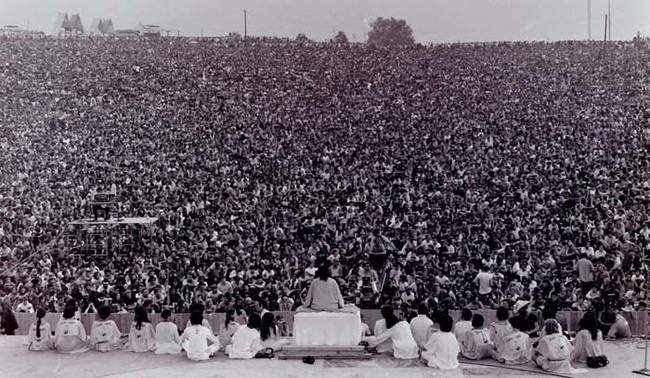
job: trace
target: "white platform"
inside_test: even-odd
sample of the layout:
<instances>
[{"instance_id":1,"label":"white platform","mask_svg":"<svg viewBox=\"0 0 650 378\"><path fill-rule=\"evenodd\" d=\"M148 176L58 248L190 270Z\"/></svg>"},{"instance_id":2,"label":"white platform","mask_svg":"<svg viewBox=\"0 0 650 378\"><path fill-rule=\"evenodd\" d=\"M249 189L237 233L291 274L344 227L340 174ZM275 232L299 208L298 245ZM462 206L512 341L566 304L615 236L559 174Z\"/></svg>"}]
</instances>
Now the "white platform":
<instances>
[{"instance_id":1,"label":"white platform","mask_svg":"<svg viewBox=\"0 0 650 378\"><path fill-rule=\"evenodd\" d=\"M294 315L293 333L296 346L337 346L344 347L357 346L361 340L361 336L362 328L361 324L360 313L353 314L349 313L321 312L305 312Z\"/></svg>"}]
</instances>

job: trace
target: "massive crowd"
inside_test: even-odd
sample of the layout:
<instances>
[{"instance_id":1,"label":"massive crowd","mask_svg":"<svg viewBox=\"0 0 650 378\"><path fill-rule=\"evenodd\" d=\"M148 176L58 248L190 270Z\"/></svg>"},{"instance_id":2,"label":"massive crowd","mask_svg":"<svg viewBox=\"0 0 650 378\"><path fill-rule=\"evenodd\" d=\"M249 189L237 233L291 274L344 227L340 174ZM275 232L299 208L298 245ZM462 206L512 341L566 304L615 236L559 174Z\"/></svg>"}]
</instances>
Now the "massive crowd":
<instances>
[{"instance_id":1,"label":"massive crowd","mask_svg":"<svg viewBox=\"0 0 650 378\"><path fill-rule=\"evenodd\" d=\"M254 307L288 311L300 305L317 267L327 262L347 301L361 305L389 304L399 308L423 302L440 309L509 306L528 300L536 307L586 310L601 303L631 310L645 302L645 257L650 249L649 198L650 185L648 84L650 52L625 43L602 44L581 42L465 44L385 49L355 45L291 44L233 46L175 39L153 41L1 39L0 52L0 298L16 312L41 307L60 312L72 298L87 312L109 303L115 311L129 311L139 304L151 311L187 312L191 303L203 304L207 312ZM70 221L89 217L88 202L94 191L115 191L123 215L160 218L154 226L136 226L121 240L100 240L107 255L94 258L78 253L87 241L70 239Z\"/></svg>"}]
</instances>

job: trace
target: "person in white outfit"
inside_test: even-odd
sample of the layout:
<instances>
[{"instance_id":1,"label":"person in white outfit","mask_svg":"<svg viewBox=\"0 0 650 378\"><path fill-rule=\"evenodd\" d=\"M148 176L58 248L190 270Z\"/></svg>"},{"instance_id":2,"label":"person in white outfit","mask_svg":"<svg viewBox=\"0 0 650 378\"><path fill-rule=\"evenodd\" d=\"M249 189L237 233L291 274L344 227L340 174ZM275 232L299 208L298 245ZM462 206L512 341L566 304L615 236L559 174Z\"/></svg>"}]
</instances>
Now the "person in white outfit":
<instances>
[{"instance_id":1,"label":"person in white outfit","mask_svg":"<svg viewBox=\"0 0 650 378\"><path fill-rule=\"evenodd\" d=\"M139 353L142 352L149 352L155 350L155 341L156 337L154 328L149 320L146 310L142 307L136 307L135 312L135 316L130 329L126 350Z\"/></svg>"},{"instance_id":2,"label":"person in white outfit","mask_svg":"<svg viewBox=\"0 0 650 378\"><path fill-rule=\"evenodd\" d=\"M260 331L261 340L264 347L273 349L273 351L277 351L281 350L283 346L289 344L290 341L288 339L279 337L279 331L277 326L275 322L275 315L271 312L266 312L262 317L262 325Z\"/></svg>"},{"instance_id":3,"label":"person in white outfit","mask_svg":"<svg viewBox=\"0 0 650 378\"><path fill-rule=\"evenodd\" d=\"M436 332L431 335L425 346L425 350L422 354L422 359L426 362L429 367L440 369L455 369L459 367L458 356L460 352L460 347L456 338L452 332L453 326L453 319L447 315L443 315L437 318L440 328L440 332Z\"/></svg>"},{"instance_id":4,"label":"person in white outfit","mask_svg":"<svg viewBox=\"0 0 650 378\"><path fill-rule=\"evenodd\" d=\"M419 349L415 340L413 337L409 324L405 321L400 321L396 315L391 311L382 311L385 316L387 330L378 335L369 337L363 340L369 343L369 348L373 348L386 341L390 340L392 343L393 357L400 359L413 359L419 357Z\"/></svg>"},{"instance_id":5,"label":"person in white outfit","mask_svg":"<svg viewBox=\"0 0 650 378\"><path fill-rule=\"evenodd\" d=\"M63 318L57 325L55 332L55 347L59 353L82 353L88 351L89 348L87 336L84 328L81 322L74 319L75 313L75 309L71 307L67 307L63 313Z\"/></svg>"},{"instance_id":6,"label":"person in white outfit","mask_svg":"<svg viewBox=\"0 0 650 378\"><path fill-rule=\"evenodd\" d=\"M468 331L472 329L472 322L471 322L473 315L471 310L467 308L463 308L461 314L461 320L454 325L453 332L457 339L459 344L461 346Z\"/></svg>"},{"instance_id":7,"label":"person in white outfit","mask_svg":"<svg viewBox=\"0 0 650 378\"><path fill-rule=\"evenodd\" d=\"M466 358L474 360L478 360L490 357L492 351L494 347L490 337L488 329L484 327L484 317L479 314L474 314L472 320L472 329L467 332L461 345L460 343L462 355Z\"/></svg>"},{"instance_id":8,"label":"person in white outfit","mask_svg":"<svg viewBox=\"0 0 650 378\"><path fill-rule=\"evenodd\" d=\"M232 344L226 347L226 354L232 359L250 359L255 358L258 354L264 350L259 330L262 324L261 318L259 314L254 313L249 316L247 325L239 327L232 338Z\"/></svg>"},{"instance_id":9,"label":"person in white outfit","mask_svg":"<svg viewBox=\"0 0 650 378\"><path fill-rule=\"evenodd\" d=\"M200 311L203 314L205 310L205 306L201 304L195 304L191 305L189 310L190 314L196 311ZM209 321L204 317L201 325L202 325L207 328L212 332L213 332L212 326L211 325ZM188 320L185 328L187 328L191 326L191 322L192 321Z\"/></svg>"},{"instance_id":10,"label":"person in white outfit","mask_svg":"<svg viewBox=\"0 0 650 378\"><path fill-rule=\"evenodd\" d=\"M50 323L42 321L46 314L46 310L39 308L36 312L37 322L30 326L28 341L29 341L28 350L33 351L42 351L51 349L53 346L53 342Z\"/></svg>"},{"instance_id":11,"label":"person in white outfit","mask_svg":"<svg viewBox=\"0 0 650 378\"><path fill-rule=\"evenodd\" d=\"M180 340L182 348L186 352L188 359L195 361L203 361L208 359L214 355L221 347L218 338L206 327L202 326L203 316L202 311L194 311L190 316L191 326L185 329ZM208 341L213 344L208 345Z\"/></svg>"},{"instance_id":12,"label":"person in white outfit","mask_svg":"<svg viewBox=\"0 0 650 378\"><path fill-rule=\"evenodd\" d=\"M430 329L433 325L433 321L427 316L428 310L426 304L422 303L418 306L418 315L410 321L410 327L414 338L420 350L422 350L427 341L428 337L430 333Z\"/></svg>"},{"instance_id":13,"label":"person in white outfit","mask_svg":"<svg viewBox=\"0 0 650 378\"><path fill-rule=\"evenodd\" d=\"M549 319L545 321L544 336L540 338L537 346L534 351L533 361L545 371L560 373L573 373L574 371L569 361L573 350L573 347L569 341L560 331L560 324L554 319Z\"/></svg>"},{"instance_id":14,"label":"person in white outfit","mask_svg":"<svg viewBox=\"0 0 650 378\"><path fill-rule=\"evenodd\" d=\"M106 306L101 306L98 311L99 320L94 321L91 327L90 338L90 345L92 349L102 352L105 352L117 350L124 346L126 339L122 339L122 335L114 320L107 320L111 313L110 307Z\"/></svg>"},{"instance_id":15,"label":"person in white outfit","mask_svg":"<svg viewBox=\"0 0 650 378\"><path fill-rule=\"evenodd\" d=\"M166 309L161 312L162 323L161 321L156 327L156 345L155 354L177 354L181 353L180 338L177 325L170 321L171 313L170 309Z\"/></svg>"},{"instance_id":16,"label":"person in white outfit","mask_svg":"<svg viewBox=\"0 0 650 378\"><path fill-rule=\"evenodd\" d=\"M383 306L381 309L382 318L376 321L373 328L373 335L377 336L383 333L387 330L385 317L390 315L388 314L393 312L393 308L389 306ZM393 351L392 344L391 340L387 340L374 347L378 353L392 353Z\"/></svg>"}]
</instances>

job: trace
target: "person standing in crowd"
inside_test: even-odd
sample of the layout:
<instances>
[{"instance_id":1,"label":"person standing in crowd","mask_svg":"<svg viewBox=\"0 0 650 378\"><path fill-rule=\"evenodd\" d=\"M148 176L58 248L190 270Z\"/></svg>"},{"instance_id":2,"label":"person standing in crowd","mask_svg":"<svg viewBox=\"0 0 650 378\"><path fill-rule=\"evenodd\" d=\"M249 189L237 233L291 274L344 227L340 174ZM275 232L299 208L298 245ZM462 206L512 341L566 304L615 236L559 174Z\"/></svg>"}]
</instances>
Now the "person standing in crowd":
<instances>
[{"instance_id":1,"label":"person standing in crowd","mask_svg":"<svg viewBox=\"0 0 650 378\"><path fill-rule=\"evenodd\" d=\"M460 345L461 349L462 355L469 359L478 360L490 357L492 351L494 346L490 338L490 334L488 329L484 327L484 317L479 314L474 314L472 320L472 329L468 331L463 339L463 343Z\"/></svg>"},{"instance_id":2,"label":"person standing in crowd","mask_svg":"<svg viewBox=\"0 0 650 378\"><path fill-rule=\"evenodd\" d=\"M387 330L378 335L363 339L369 343L369 348L374 348L384 342L390 340L392 343L393 357L400 359L411 359L418 358L419 354L419 349L413 337L409 324L405 320L400 320L393 312L383 314L386 322L386 326Z\"/></svg>"},{"instance_id":3,"label":"person standing in crowd","mask_svg":"<svg viewBox=\"0 0 650 378\"><path fill-rule=\"evenodd\" d=\"M139 306L135 308L135 316L130 329L128 340L126 347L127 350L138 353L145 352L149 352L155 350L155 342L156 338L155 331L148 317L146 310L143 307Z\"/></svg>"},{"instance_id":4,"label":"person standing in crowd","mask_svg":"<svg viewBox=\"0 0 650 378\"><path fill-rule=\"evenodd\" d=\"M181 353L180 338L177 325L170 320L171 314L172 314L170 309L166 309L161 312L161 317L162 321L156 326L155 332L156 336L155 347L155 354L177 354Z\"/></svg>"},{"instance_id":5,"label":"person standing in crowd","mask_svg":"<svg viewBox=\"0 0 650 378\"><path fill-rule=\"evenodd\" d=\"M56 350L61 353L82 353L89 350L89 345L86 333L83 324L78 320L74 319L76 309L69 307L63 311L62 318L58 323L55 332L55 337L54 342Z\"/></svg>"},{"instance_id":6,"label":"person standing in crowd","mask_svg":"<svg viewBox=\"0 0 650 378\"><path fill-rule=\"evenodd\" d=\"M193 311L190 317L191 326L185 329L181 338L180 343L188 358L193 361L203 361L208 359L214 355L221 347L218 338L212 334L210 330L202 325L203 317L203 313L200 311ZM213 343L208 346L208 342Z\"/></svg>"},{"instance_id":7,"label":"person standing in crowd","mask_svg":"<svg viewBox=\"0 0 650 378\"><path fill-rule=\"evenodd\" d=\"M581 286L582 294L585 295L589 292L593 285L594 279L594 267L592 263L588 258L587 253L582 253L579 259L576 264L576 269L578 273L578 278L580 282Z\"/></svg>"},{"instance_id":8,"label":"person standing in crowd","mask_svg":"<svg viewBox=\"0 0 650 378\"><path fill-rule=\"evenodd\" d=\"M90 339L90 347L95 350L102 352L114 351L122 347L126 340L122 339L122 334L114 321L108 319L111 314L111 309L107 306L101 306L98 310L97 314L100 320L95 320L91 326Z\"/></svg>"},{"instance_id":9,"label":"person standing in crowd","mask_svg":"<svg viewBox=\"0 0 650 378\"><path fill-rule=\"evenodd\" d=\"M487 305L489 302L489 298L492 292L493 275L489 272L490 268L486 265L482 265L479 272L475 278L473 282L478 285L478 292L480 301L483 305Z\"/></svg>"},{"instance_id":10,"label":"person standing in crowd","mask_svg":"<svg viewBox=\"0 0 650 378\"><path fill-rule=\"evenodd\" d=\"M51 325L47 322L43 322L43 318L45 317L46 313L45 309L39 308L36 312L37 322L31 325L30 328L28 338L28 350L33 351L43 351L52 349L54 344L51 332Z\"/></svg>"},{"instance_id":11,"label":"person standing in crowd","mask_svg":"<svg viewBox=\"0 0 650 378\"><path fill-rule=\"evenodd\" d=\"M452 333L453 323L453 319L447 315L442 315L436 318L440 327L440 332L433 333L427 342L421 356L429 367L445 370L455 369L460 366L458 359L460 348L456 336Z\"/></svg>"},{"instance_id":12,"label":"person standing in crowd","mask_svg":"<svg viewBox=\"0 0 650 378\"><path fill-rule=\"evenodd\" d=\"M420 303L418 306L418 316L414 317L410 322L410 325L413 336L421 351L422 350L427 341L430 332L430 328L433 326L433 322L428 316L428 306L424 303Z\"/></svg>"}]
</instances>

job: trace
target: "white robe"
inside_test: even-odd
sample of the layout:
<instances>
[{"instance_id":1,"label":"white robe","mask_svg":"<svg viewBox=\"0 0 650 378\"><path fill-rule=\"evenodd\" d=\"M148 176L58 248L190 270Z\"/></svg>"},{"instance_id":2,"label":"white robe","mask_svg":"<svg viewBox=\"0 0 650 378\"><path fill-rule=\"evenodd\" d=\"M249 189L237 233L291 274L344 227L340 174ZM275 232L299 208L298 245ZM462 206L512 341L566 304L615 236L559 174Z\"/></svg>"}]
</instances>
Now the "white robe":
<instances>
[{"instance_id":1,"label":"white robe","mask_svg":"<svg viewBox=\"0 0 650 378\"><path fill-rule=\"evenodd\" d=\"M513 332L513 328L507 320L503 322L498 321L491 324L488 329L490 334L490 338L492 342L496 345L500 343L505 336Z\"/></svg>"},{"instance_id":2,"label":"white robe","mask_svg":"<svg viewBox=\"0 0 650 378\"><path fill-rule=\"evenodd\" d=\"M578 332L574 341L574 349L572 354L571 361L584 362L587 357L595 357L604 355L603 350L603 341L602 332L599 330L597 334L597 340L592 340L592 334L587 330L582 330Z\"/></svg>"},{"instance_id":3,"label":"white robe","mask_svg":"<svg viewBox=\"0 0 650 378\"><path fill-rule=\"evenodd\" d=\"M136 327L136 323L133 322L130 329L128 341L127 346L127 350L134 352L149 352L155 350L155 341L156 337L154 329L151 323L142 323L139 331Z\"/></svg>"},{"instance_id":4,"label":"white robe","mask_svg":"<svg viewBox=\"0 0 650 378\"><path fill-rule=\"evenodd\" d=\"M532 359L532 344L530 336L520 331L516 331L502 338L501 342L495 345L496 350L493 353L493 357L500 362L507 364L526 364Z\"/></svg>"},{"instance_id":5,"label":"white robe","mask_svg":"<svg viewBox=\"0 0 650 378\"><path fill-rule=\"evenodd\" d=\"M121 338L122 335L116 324L113 320L107 320L103 321L94 321L91 327L90 338L90 347L101 352L106 352L120 349L124 343Z\"/></svg>"},{"instance_id":6,"label":"white robe","mask_svg":"<svg viewBox=\"0 0 650 378\"><path fill-rule=\"evenodd\" d=\"M232 344L226 348L226 354L228 354L231 359L253 359L258 352L264 349L261 340L260 333L256 329L252 329L246 326L240 326L232 337Z\"/></svg>"},{"instance_id":7,"label":"white robe","mask_svg":"<svg viewBox=\"0 0 650 378\"><path fill-rule=\"evenodd\" d=\"M177 354L181 353L180 338L176 324L167 321L163 321L156 326L156 343L155 354Z\"/></svg>"},{"instance_id":8,"label":"white robe","mask_svg":"<svg viewBox=\"0 0 650 378\"><path fill-rule=\"evenodd\" d=\"M32 324L29 330L28 339L29 343L28 350L33 351L42 351L51 349L53 346L53 338L51 332L51 327L48 322L42 321L40 327L40 337L36 337L36 323Z\"/></svg>"},{"instance_id":9,"label":"white robe","mask_svg":"<svg viewBox=\"0 0 650 378\"><path fill-rule=\"evenodd\" d=\"M468 331L472 329L471 321L469 321L461 320L454 324L453 331L453 333L456 337L459 344L460 345L462 345L465 335L466 337L467 331Z\"/></svg>"},{"instance_id":10,"label":"white robe","mask_svg":"<svg viewBox=\"0 0 650 378\"><path fill-rule=\"evenodd\" d=\"M180 340L183 348L187 354L187 356L190 360L197 361L201 361L209 359L220 347L219 340L208 328L201 325L194 325L185 329ZM212 342L212 345L208 346L208 341Z\"/></svg>"},{"instance_id":11,"label":"white robe","mask_svg":"<svg viewBox=\"0 0 650 378\"><path fill-rule=\"evenodd\" d=\"M419 349L412 334L409 324L405 321L400 321L392 327L379 335L367 338L366 339L372 348L379 345L383 342L388 340L392 341L393 354L395 358L402 359L411 359L418 358L419 354Z\"/></svg>"},{"instance_id":12,"label":"white robe","mask_svg":"<svg viewBox=\"0 0 650 378\"><path fill-rule=\"evenodd\" d=\"M206 327L207 328L212 332L213 332L213 330L208 320L204 318L202 322L202 326ZM192 326L192 325L189 319L186 324L185 328L188 328Z\"/></svg>"},{"instance_id":13,"label":"white robe","mask_svg":"<svg viewBox=\"0 0 650 378\"><path fill-rule=\"evenodd\" d=\"M573 347L567 338L563 335L559 333L554 333L556 334L547 335L539 339L539 343L535 351L535 361L543 370L553 372L570 374L574 372L569 361L573 350Z\"/></svg>"},{"instance_id":14,"label":"white robe","mask_svg":"<svg viewBox=\"0 0 650 378\"><path fill-rule=\"evenodd\" d=\"M89 347L86 332L81 322L73 319L64 319L57 324L55 335L55 346L57 350L62 353L82 353L88 351Z\"/></svg>"},{"instance_id":15,"label":"white robe","mask_svg":"<svg viewBox=\"0 0 650 378\"><path fill-rule=\"evenodd\" d=\"M414 338L420 349L422 349L426 343L430 332L430 328L433 324L433 322L430 318L425 315L421 314L411 320L410 325L411 330Z\"/></svg>"},{"instance_id":16,"label":"white robe","mask_svg":"<svg viewBox=\"0 0 650 378\"><path fill-rule=\"evenodd\" d=\"M478 329L476 328L468 331L463 339L461 346L461 352L467 359L478 360L486 358L490 356L493 349L493 344L490 338L489 330L485 328Z\"/></svg>"},{"instance_id":17,"label":"white robe","mask_svg":"<svg viewBox=\"0 0 650 378\"><path fill-rule=\"evenodd\" d=\"M431 336L425 346L426 350L422 353L422 357L427 363L429 367L441 369L455 369L459 367L458 356L460 349L458 342L454 334L450 332L434 332Z\"/></svg>"},{"instance_id":18,"label":"white robe","mask_svg":"<svg viewBox=\"0 0 650 378\"><path fill-rule=\"evenodd\" d=\"M380 344L375 347L378 353L392 353L393 349L391 340L386 340ZM384 320L383 318L376 321L374 326L373 333L376 336L380 335L387 330L385 318Z\"/></svg>"}]
</instances>

